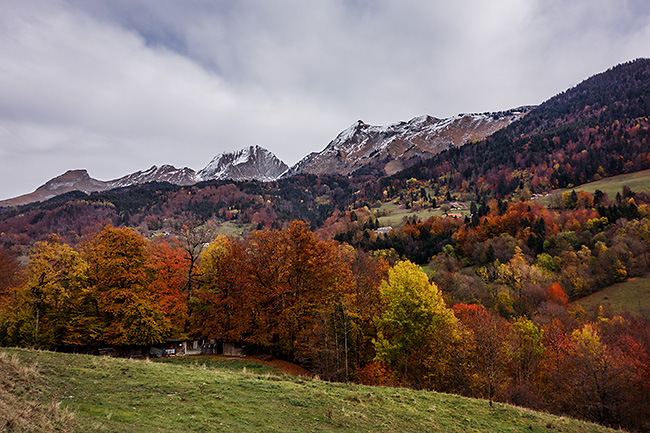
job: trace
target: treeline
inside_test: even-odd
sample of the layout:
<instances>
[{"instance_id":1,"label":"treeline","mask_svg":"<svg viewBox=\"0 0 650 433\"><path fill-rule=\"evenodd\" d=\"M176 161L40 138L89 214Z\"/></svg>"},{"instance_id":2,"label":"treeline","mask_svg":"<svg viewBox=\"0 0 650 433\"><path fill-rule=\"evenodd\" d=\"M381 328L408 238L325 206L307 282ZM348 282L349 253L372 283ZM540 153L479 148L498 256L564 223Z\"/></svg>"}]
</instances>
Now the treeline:
<instances>
[{"instance_id":1,"label":"treeline","mask_svg":"<svg viewBox=\"0 0 650 433\"><path fill-rule=\"evenodd\" d=\"M177 237L154 237L147 241L133 229L108 227L75 250L55 235L34 245L29 255L29 264L23 269L5 250L0 257L4 279L0 282L2 309L0 324L0 342L6 345L23 345L64 350L92 350L105 345L147 345L161 342L168 338L211 338L252 344L335 378L352 377L353 365L369 362L375 354L370 351L372 335L363 335L371 328L379 304L377 288L387 272L387 263L339 243L318 241L305 222L292 222L285 230L257 230L244 240L212 235L208 226L187 225Z\"/></svg>"},{"instance_id":2,"label":"treeline","mask_svg":"<svg viewBox=\"0 0 650 433\"><path fill-rule=\"evenodd\" d=\"M338 242L317 240L306 223L294 221L287 228L255 231L244 239L212 236L207 226L187 225L178 237L155 237L148 241L132 229L107 227L75 250L55 236L34 245L24 268L7 252L0 253L0 342L4 345L18 345L63 350L87 351L106 345L148 345L169 338L209 338L255 345L279 357L297 362L328 380L410 386L502 401L574 416L610 425L642 430L650 427L650 327L646 321L629 316L614 316L603 310L591 313L569 304L564 289L541 263L531 264L522 249L514 245L514 254L472 269L472 274L459 269L453 246L434 256L434 284L415 263L399 259L388 249L369 254ZM493 223L479 225L490 233L498 227L517 229L515 214L537 226L531 212L543 212L525 203L508 207ZM550 218L544 231L558 234ZM495 257L502 253L495 243L493 253Z\"/></svg>"}]
</instances>

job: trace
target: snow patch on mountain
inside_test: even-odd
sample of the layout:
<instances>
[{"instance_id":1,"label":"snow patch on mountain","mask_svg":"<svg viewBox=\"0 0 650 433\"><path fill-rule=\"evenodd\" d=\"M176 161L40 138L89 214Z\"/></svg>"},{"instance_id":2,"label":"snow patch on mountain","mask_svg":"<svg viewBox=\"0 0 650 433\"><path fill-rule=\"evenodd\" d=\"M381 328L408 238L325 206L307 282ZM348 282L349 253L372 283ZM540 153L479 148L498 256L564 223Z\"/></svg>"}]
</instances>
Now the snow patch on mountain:
<instances>
[{"instance_id":1,"label":"snow patch on mountain","mask_svg":"<svg viewBox=\"0 0 650 433\"><path fill-rule=\"evenodd\" d=\"M108 189L124 187L151 182L166 182L178 185L190 185L196 183L197 179L196 172L190 168L186 167L178 169L171 165L166 164L159 167L153 166L147 170L133 173L112 181L108 181Z\"/></svg>"}]
</instances>

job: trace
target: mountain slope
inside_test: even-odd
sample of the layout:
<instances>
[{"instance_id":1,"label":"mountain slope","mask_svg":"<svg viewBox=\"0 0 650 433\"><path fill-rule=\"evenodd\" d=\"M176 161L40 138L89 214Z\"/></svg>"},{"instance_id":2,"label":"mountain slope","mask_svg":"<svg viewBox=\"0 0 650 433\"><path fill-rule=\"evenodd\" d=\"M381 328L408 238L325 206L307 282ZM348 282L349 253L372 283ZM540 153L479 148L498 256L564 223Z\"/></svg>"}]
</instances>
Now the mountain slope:
<instances>
[{"instance_id":1,"label":"mountain slope","mask_svg":"<svg viewBox=\"0 0 650 433\"><path fill-rule=\"evenodd\" d=\"M86 170L70 170L65 173L50 180L38 188L33 192L9 199L0 201L0 207L18 206L36 202L44 201L59 195L74 191L81 191L87 193L106 190L106 182L101 181L91 178Z\"/></svg>"},{"instance_id":2,"label":"mountain slope","mask_svg":"<svg viewBox=\"0 0 650 433\"><path fill-rule=\"evenodd\" d=\"M413 160L428 159L446 149L460 147L466 143L484 138L524 116L531 108L522 107L505 112L474 114L464 114L444 119L427 116L416 117L407 122L400 122L383 127L369 125L360 120L339 134L323 151L310 154L291 168L287 175L299 173L320 174L335 174L348 175L361 168L371 165L378 165L383 173L392 174L402 169Z\"/></svg>"},{"instance_id":3,"label":"mountain slope","mask_svg":"<svg viewBox=\"0 0 650 433\"><path fill-rule=\"evenodd\" d=\"M60 195L74 191L79 191L87 194L150 182L167 182L180 185L188 185L196 182L196 175L193 169L187 168L177 169L170 165L164 165L160 167L154 166L145 171L139 171L111 181L103 181L92 178L85 169L71 170L50 180L38 188L34 192L10 199L0 201L0 207L18 206L47 200Z\"/></svg>"}]
</instances>

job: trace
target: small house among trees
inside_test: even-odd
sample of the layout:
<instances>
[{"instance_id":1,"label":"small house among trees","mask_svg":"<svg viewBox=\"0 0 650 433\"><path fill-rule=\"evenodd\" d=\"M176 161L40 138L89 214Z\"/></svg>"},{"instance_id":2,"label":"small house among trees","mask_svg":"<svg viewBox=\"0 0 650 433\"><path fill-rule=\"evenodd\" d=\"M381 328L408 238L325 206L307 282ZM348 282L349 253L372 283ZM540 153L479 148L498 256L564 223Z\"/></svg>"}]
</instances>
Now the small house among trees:
<instances>
[{"instance_id":1,"label":"small house among trees","mask_svg":"<svg viewBox=\"0 0 650 433\"><path fill-rule=\"evenodd\" d=\"M242 357L248 355L247 347L245 344L237 342L228 342L217 340L211 340L204 344L201 349L201 354L208 354L229 356L236 357Z\"/></svg>"},{"instance_id":2,"label":"small house among trees","mask_svg":"<svg viewBox=\"0 0 650 433\"><path fill-rule=\"evenodd\" d=\"M380 235L387 234L394 230L392 226L388 226L384 227L380 227L376 230L376 234Z\"/></svg>"}]
</instances>

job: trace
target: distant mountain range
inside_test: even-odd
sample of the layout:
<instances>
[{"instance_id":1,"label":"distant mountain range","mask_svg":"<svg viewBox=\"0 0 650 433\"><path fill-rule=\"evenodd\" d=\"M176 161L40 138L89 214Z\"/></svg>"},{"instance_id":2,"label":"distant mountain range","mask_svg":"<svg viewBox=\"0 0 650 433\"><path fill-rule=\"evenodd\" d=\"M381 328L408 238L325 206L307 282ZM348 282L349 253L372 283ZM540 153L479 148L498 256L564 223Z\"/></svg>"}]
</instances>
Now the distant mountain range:
<instances>
[{"instance_id":1,"label":"distant mountain range","mask_svg":"<svg viewBox=\"0 0 650 433\"><path fill-rule=\"evenodd\" d=\"M373 166L381 175L394 173L417 162L430 158L449 148L459 147L469 142L482 139L503 128L527 114L532 107L522 107L498 113L464 114L445 119L423 116L386 126L371 126L360 120L342 132L321 151L310 154L290 168L270 151L256 145L238 151L219 154L204 168L197 172L187 167L178 169L171 165L153 166L147 170L130 174L115 180L103 181L91 178L88 172L82 169L72 170L50 180L33 192L14 198L0 201L0 207L17 206L43 201L73 191L91 193L151 182L167 182L178 185L189 185L202 181L226 179L240 181L246 180L269 181L302 173L350 175L357 170Z\"/></svg>"},{"instance_id":2,"label":"distant mountain range","mask_svg":"<svg viewBox=\"0 0 650 433\"><path fill-rule=\"evenodd\" d=\"M191 185L201 181L231 179L236 180L249 180L268 181L276 179L290 168L272 153L262 147L255 145L235 152L219 154L203 169L197 173L193 169L186 167L178 169L171 165L153 166L147 170L136 172L114 180L104 181L91 178L86 170L71 170L57 177L50 180L31 193L7 200L0 201L0 207L17 206L47 200L56 196L73 191L79 191L87 193L97 192L152 182L166 182L178 185Z\"/></svg>"}]
</instances>

